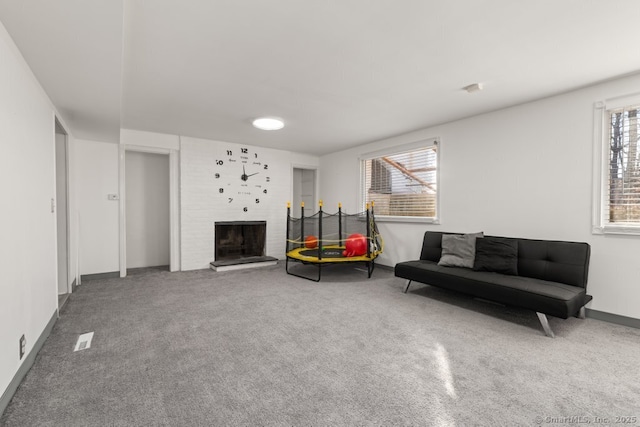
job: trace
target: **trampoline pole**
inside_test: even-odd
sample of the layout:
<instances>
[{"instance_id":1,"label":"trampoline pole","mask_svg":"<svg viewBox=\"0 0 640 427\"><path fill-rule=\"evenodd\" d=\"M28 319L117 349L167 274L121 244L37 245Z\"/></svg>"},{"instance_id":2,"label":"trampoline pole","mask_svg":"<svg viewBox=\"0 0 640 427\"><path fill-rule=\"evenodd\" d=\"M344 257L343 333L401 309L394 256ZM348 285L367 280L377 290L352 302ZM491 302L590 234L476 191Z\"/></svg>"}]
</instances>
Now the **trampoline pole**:
<instances>
[{"instance_id":1,"label":"trampoline pole","mask_svg":"<svg viewBox=\"0 0 640 427\"><path fill-rule=\"evenodd\" d=\"M343 240L342 235L343 237L342 230L342 216L341 203L339 203L338 206L339 226L339 240L338 244L341 248L343 245Z\"/></svg>"},{"instance_id":2,"label":"trampoline pole","mask_svg":"<svg viewBox=\"0 0 640 427\"><path fill-rule=\"evenodd\" d=\"M305 239L304 230L304 202L301 202L301 219L300 217L301 225L301 240L303 243ZM299 247L301 247L304 245L301 243L300 242Z\"/></svg>"},{"instance_id":3,"label":"trampoline pole","mask_svg":"<svg viewBox=\"0 0 640 427\"><path fill-rule=\"evenodd\" d=\"M322 211L323 203L321 199L319 202L319 224L318 231L319 235L318 242L318 259L321 260L322 258L322 243L323 239L322 232L322 225L323 215Z\"/></svg>"},{"instance_id":4,"label":"trampoline pole","mask_svg":"<svg viewBox=\"0 0 640 427\"><path fill-rule=\"evenodd\" d=\"M291 231L291 202L287 202L287 244L286 249L287 247L287 253L289 253L289 248L291 236L290 237Z\"/></svg>"},{"instance_id":5,"label":"trampoline pole","mask_svg":"<svg viewBox=\"0 0 640 427\"><path fill-rule=\"evenodd\" d=\"M366 206L366 216L367 248L367 258L371 258L371 229L370 218L369 207L369 203L367 203Z\"/></svg>"},{"instance_id":6,"label":"trampoline pole","mask_svg":"<svg viewBox=\"0 0 640 427\"><path fill-rule=\"evenodd\" d=\"M370 224L372 236L371 241L376 252L377 250L378 252L379 246L377 240L378 234L374 211L374 201L371 201L371 211L370 216L371 214Z\"/></svg>"}]
</instances>

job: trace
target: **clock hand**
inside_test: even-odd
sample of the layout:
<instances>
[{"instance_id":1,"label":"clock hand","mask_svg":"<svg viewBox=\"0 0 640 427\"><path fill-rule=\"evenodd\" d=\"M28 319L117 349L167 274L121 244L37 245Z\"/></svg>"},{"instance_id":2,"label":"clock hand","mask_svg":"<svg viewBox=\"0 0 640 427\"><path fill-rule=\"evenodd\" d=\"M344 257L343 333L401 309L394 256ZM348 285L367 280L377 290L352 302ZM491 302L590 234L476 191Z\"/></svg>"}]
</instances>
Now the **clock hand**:
<instances>
[{"instance_id":1,"label":"clock hand","mask_svg":"<svg viewBox=\"0 0 640 427\"><path fill-rule=\"evenodd\" d=\"M260 172L258 172L251 174L245 176L250 177L259 173Z\"/></svg>"}]
</instances>

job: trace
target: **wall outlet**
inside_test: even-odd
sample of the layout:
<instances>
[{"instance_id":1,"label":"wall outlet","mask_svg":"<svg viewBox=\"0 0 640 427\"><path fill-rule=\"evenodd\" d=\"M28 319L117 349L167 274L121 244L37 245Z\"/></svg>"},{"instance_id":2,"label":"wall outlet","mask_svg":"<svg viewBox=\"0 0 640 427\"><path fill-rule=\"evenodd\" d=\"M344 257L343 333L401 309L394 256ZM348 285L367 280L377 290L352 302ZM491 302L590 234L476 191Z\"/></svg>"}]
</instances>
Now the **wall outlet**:
<instances>
[{"instance_id":1,"label":"wall outlet","mask_svg":"<svg viewBox=\"0 0 640 427\"><path fill-rule=\"evenodd\" d=\"M19 351L20 359L22 359L25 353L26 347L26 339L24 334L23 334L20 339L19 342Z\"/></svg>"},{"instance_id":2,"label":"wall outlet","mask_svg":"<svg viewBox=\"0 0 640 427\"><path fill-rule=\"evenodd\" d=\"M108 200L118 200L119 198L117 194L108 194Z\"/></svg>"}]
</instances>

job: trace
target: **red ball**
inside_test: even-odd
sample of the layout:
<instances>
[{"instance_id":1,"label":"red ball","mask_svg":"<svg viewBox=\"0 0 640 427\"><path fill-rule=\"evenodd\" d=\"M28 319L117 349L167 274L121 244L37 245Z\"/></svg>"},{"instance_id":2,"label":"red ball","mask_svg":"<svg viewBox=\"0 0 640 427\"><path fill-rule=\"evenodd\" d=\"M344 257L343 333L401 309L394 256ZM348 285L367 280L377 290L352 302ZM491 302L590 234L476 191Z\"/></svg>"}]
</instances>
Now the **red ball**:
<instances>
[{"instance_id":1,"label":"red ball","mask_svg":"<svg viewBox=\"0 0 640 427\"><path fill-rule=\"evenodd\" d=\"M358 233L354 233L349 236L346 240L345 245L345 249L343 252L343 256L349 257L356 256L361 256L366 254L367 250L367 240L365 236Z\"/></svg>"},{"instance_id":2,"label":"red ball","mask_svg":"<svg viewBox=\"0 0 640 427\"><path fill-rule=\"evenodd\" d=\"M316 236L310 235L305 238L305 247L311 249L313 249L317 247L318 245L318 240Z\"/></svg>"}]
</instances>

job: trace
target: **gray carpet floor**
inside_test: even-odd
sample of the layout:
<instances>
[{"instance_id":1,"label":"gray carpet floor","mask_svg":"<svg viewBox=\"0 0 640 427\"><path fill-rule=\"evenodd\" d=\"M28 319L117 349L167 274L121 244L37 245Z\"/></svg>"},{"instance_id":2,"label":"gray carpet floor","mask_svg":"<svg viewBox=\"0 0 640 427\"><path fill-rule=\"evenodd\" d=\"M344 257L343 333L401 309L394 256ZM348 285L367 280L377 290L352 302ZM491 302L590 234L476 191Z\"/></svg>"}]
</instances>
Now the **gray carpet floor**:
<instances>
[{"instance_id":1,"label":"gray carpet floor","mask_svg":"<svg viewBox=\"0 0 640 427\"><path fill-rule=\"evenodd\" d=\"M326 268L320 284L287 275L282 264L273 267L220 273L208 270L174 273L157 270L140 270L126 278L86 281L70 298L35 363L0 420L5 426L134 426L145 425L198 426L273 425L296 426L389 426L548 425L590 420L594 426L619 417L640 417L640 330L593 320L549 318L557 338L545 337L534 312L494 305L441 289L415 284L407 295L403 293L404 282L385 269L377 269L370 280L363 271L345 265ZM94 331L91 349L73 352L79 334ZM640 425L639 418L625 425Z\"/></svg>"}]
</instances>

